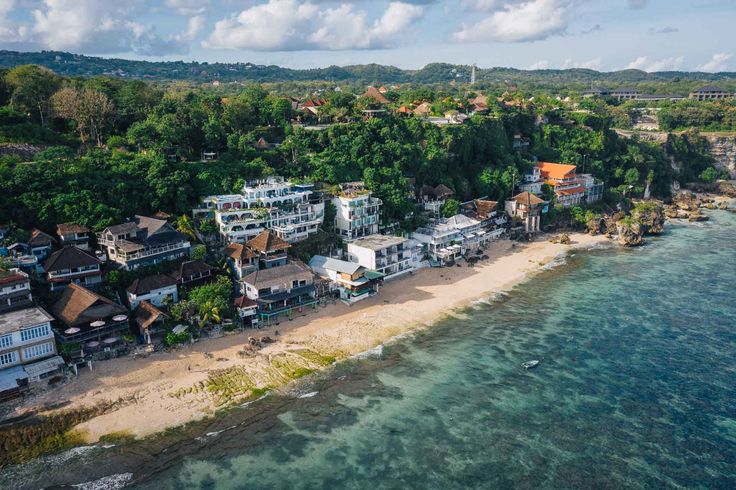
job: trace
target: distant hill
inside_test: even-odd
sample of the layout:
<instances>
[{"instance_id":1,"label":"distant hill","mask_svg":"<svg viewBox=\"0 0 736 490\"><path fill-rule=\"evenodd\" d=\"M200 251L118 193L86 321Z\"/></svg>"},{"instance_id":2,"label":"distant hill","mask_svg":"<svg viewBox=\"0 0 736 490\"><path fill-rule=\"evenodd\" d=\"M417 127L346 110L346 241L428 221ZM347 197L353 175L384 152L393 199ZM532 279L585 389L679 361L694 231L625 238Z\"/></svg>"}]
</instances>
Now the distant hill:
<instances>
[{"instance_id":1,"label":"distant hill","mask_svg":"<svg viewBox=\"0 0 736 490\"><path fill-rule=\"evenodd\" d=\"M471 69L470 65L455 65L443 63L432 63L418 70L403 70L396 67L374 64L297 70L271 65L258 65L250 63L155 62L100 58L55 51L29 52L0 51L0 67L6 68L26 64L35 64L47 67L59 74L72 77L110 76L114 77L159 80L183 80L202 83L218 80L222 83L248 81L257 82L330 81L346 83L373 83L380 84L403 83L419 83L426 84L456 82L464 83L469 81ZM551 86L570 85L581 87L593 84L608 85L680 82L721 82L730 85L736 83L736 72L711 73L674 71L649 73L638 70L626 70L611 72L602 72L586 69L525 70L495 67L487 69L477 68L477 81L489 84L534 84Z\"/></svg>"}]
</instances>

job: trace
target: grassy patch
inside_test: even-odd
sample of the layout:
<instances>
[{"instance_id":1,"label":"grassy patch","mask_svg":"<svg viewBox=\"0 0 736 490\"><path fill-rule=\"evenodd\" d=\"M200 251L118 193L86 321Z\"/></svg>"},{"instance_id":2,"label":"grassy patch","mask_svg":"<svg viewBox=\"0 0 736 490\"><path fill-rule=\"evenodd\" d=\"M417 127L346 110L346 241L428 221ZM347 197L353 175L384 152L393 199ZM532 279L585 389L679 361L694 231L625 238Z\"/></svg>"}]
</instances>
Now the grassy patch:
<instances>
[{"instance_id":1,"label":"grassy patch","mask_svg":"<svg viewBox=\"0 0 736 490\"><path fill-rule=\"evenodd\" d=\"M309 350L305 349L296 350L289 351L302 357L306 360L314 364L322 366L328 366L333 364L336 360L336 356L328 356Z\"/></svg>"},{"instance_id":2,"label":"grassy patch","mask_svg":"<svg viewBox=\"0 0 736 490\"><path fill-rule=\"evenodd\" d=\"M136 439L134 435L128 430L122 430L103 435L99 438L99 442L105 444L123 444L132 442Z\"/></svg>"}]
</instances>

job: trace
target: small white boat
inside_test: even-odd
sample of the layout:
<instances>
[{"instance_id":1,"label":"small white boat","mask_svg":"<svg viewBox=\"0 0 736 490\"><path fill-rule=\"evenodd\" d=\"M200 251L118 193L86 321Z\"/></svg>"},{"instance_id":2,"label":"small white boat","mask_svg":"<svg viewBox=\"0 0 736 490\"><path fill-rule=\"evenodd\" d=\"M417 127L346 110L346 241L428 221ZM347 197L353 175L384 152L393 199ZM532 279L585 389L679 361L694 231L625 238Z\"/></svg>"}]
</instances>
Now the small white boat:
<instances>
[{"instance_id":1,"label":"small white boat","mask_svg":"<svg viewBox=\"0 0 736 490\"><path fill-rule=\"evenodd\" d=\"M522 366L526 369L532 369L538 366L540 362L540 360L532 360L522 363Z\"/></svg>"}]
</instances>

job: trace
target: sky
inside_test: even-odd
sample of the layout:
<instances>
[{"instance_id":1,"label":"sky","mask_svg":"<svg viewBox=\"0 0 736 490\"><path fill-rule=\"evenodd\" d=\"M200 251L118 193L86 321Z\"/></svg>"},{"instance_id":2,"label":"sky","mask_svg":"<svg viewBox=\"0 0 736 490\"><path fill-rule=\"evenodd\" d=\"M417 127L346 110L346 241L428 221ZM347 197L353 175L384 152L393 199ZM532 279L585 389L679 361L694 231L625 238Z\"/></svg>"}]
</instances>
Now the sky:
<instances>
[{"instance_id":1,"label":"sky","mask_svg":"<svg viewBox=\"0 0 736 490\"><path fill-rule=\"evenodd\" d=\"M499 66L531 69L584 67L604 71L635 68L647 71L683 70L712 72L736 71L736 42L732 32L736 23L736 0L0 0L0 49L24 51L59 50L94 56L167 61L246 62L302 68L371 63L388 64L412 70L433 62L472 64L485 68Z\"/></svg>"}]
</instances>

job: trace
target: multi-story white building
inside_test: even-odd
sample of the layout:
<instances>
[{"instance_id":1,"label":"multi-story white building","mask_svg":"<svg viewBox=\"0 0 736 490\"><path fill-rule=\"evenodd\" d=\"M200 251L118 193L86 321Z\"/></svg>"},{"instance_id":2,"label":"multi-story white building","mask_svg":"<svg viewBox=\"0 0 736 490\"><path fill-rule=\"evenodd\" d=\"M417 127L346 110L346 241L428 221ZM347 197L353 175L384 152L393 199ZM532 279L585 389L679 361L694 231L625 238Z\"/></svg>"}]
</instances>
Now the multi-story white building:
<instances>
[{"instance_id":1,"label":"multi-story white building","mask_svg":"<svg viewBox=\"0 0 736 490\"><path fill-rule=\"evenodd\" d=\"M348 243L348 257L351 262L356 262L367 269L376 271L384 275L387 280L412 271L416 266L411 247L408 246L408 239L395 236L377 234Z\"/></svg>"},{"instance_id":2,"label":"multi-story white building","mask_svg":"<svg viewBox=\"0 0 736 490\"><path fill-rule=\"evenodd\" d=\"M336 208L335 229L344 241L350 241L378 233L380 214L381 200L372 196L371 192L366 189L363 182L352 182L341 185L341 192L332 198L332 203Z\"/></svg>"},{"instance_id":3,"label":"multi-story white building","mask_svg":"<svg viewBox=\"0 0 736 490\"><path fill-rule=\"evenodd\" d=\"M0 315L0 370L23 365L23 370L18 370L17 379L26 379L35 380L48 372L55 371L60 363L50 363L47 369L26 369L38 362L56 355L57 351L51 324L53 317L40 307L33 307L6 313ZM0 376L4 372L0 371Z\"/></svg>"},{"instance_id":4,"label":"multi-story white building","mask_svg":"<svg viewBox=\"0 0 736 490\"><path fill-rule=\"evenodd\" d=\"M15 310L31 306L32 302L32 296L29 275L19 269L11 269L9 270L0 270L0 312Z\"/></svg>"},{"instance_id":5,"label":"multi-story white building","mask_svg":"<svg viewBox=\"0 0 736 490\"><path fill-rule=\"evenodd\" d=\"M209 213L213 213L220 230L221 239L228 243L234 242L244 243L256 236L266 229L272 229L280 238L291 243L300 241L317 232L324 219L324 202L311 202L313 186L296 184L286 181L281 177L271 177L265 180L247 183L240 194L209 196L202 200L202 207L193 211L195 215Z\"/></svg>"},{"instance_id":6,"label":"multi-story white building","mask_svg":"<svg viewBox=\"0 0 736 490\"><path fill-rule=\"evenodd\" d=\"M540 168L536 165L532 170L532 172L524 175L522 183L518 186L521 193L523 191L529 192L537 195L541 194L542 190L542 185L544 184L544 180L542 177Z\"/></svg>"},{"instance_id":7,"label":"multi-story white building","mask_svg":"<svg viewBox=\"0 0 736 490\"><path fill-rule=\"evenodd\" d=\"M499 238L505 230L501 228L490 231L484 229L481 221L459 214L447 219L438 220L428 226L420 228L412 234L412 238L422 244L426 253L433 260L442 264L455 261L467 252L476 250L486 245L489 241Z\"/></svg>"}]
</instances>

